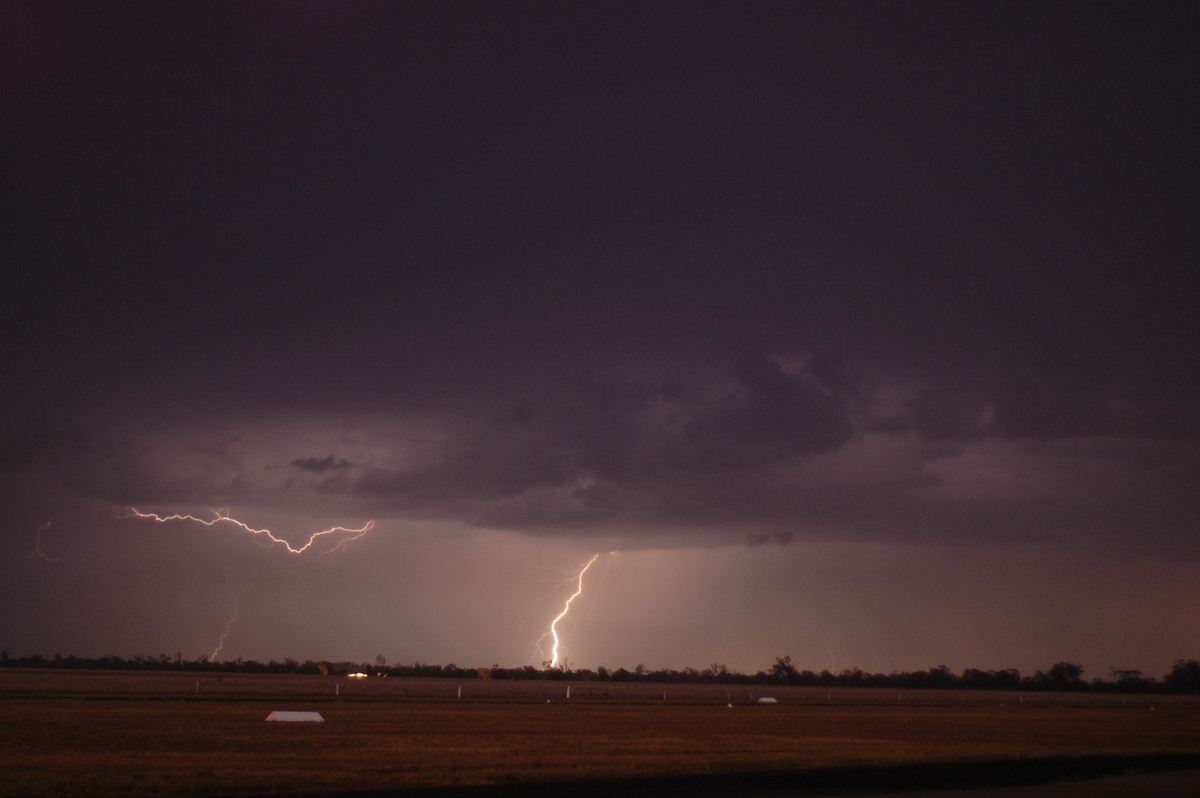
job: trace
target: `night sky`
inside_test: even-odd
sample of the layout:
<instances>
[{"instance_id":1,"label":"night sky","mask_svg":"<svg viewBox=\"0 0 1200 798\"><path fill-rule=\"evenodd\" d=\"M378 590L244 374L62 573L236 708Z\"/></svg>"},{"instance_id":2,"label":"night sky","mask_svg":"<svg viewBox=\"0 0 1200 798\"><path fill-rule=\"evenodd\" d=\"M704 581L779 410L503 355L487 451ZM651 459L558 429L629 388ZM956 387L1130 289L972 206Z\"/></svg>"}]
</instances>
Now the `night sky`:
<instances>
[{"instance_id":1,"label":"night sky","mask_svg":"<svg viewBox=\"0 0 1200 798\"><path fill-rule=\"evenodd\" d=\"M1035 669L1076 661L1092 679L1119 667L1161 677L1177 658L1200 658L1200 340L1194 272L1200 264L1200 6L1190 2L417 2L73 3L6 0L0 16L4 208L0 430L0 647L13 654L210 656L228 627L219 658L541 665L536 643L574 588L571 575L600 552L561 631L565 659L574 667L767 669L782 654L810 670ZM299 555L233 525L131 518L131 506L146 514L228 515L299 546L323 528L376 526L335 552L336 532Z\"/></svg>"}]
</instances>

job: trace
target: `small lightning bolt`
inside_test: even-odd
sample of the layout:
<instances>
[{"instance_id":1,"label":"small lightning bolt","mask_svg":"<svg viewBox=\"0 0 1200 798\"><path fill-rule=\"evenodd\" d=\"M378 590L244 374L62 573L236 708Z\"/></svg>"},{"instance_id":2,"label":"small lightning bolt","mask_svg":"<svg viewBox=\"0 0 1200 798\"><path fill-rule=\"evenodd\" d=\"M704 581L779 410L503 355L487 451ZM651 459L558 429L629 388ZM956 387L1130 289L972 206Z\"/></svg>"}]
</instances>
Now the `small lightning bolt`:
<instances>
[{"instance_id":1,"label":"small lightning bolt","mask_svg":"<svg viewBox=\"0 0 1200 798\"><path fill-rule=\"evenodd\" d=\"M333 547L321 552L320 556L343 550L349 543L362 537L374 527L375 521L371 520L358 529L337 526L312 534L302 546L294 547L287 540L277 537L268 529L257 529L228 515L227 511L212 511L215 516L211 519L203 519L191 515L179 514L164 516L153 513L143 513L131 506L128 517L152 520L159 523L174 521L190 521L211 527L220 523L231 524L255 536L265 537L273 545L283 545L289 554L298 555L312 548L319 539L333 535L344 535Z\"/></svg>"},{"instance_id":2,"label":"small lightning bolt","mask_svg":"<svg viewBox=\"0 0 1200 798\"><path fill-rule=\"evenodd\" d=\"M573 601L582 593L584 576L601 555L596 552L580 569L576 578L577 583L575 592L566 599L563 609L551 622L548 631L542 635L537 642L537 647L540 651L542 641L549 637L552 641L549 667L554 668L559 667L561 661L559 651L560 640L557 630L557 624L569 614Z\"/></svg>"},{"instance_id":3,"label":"small lightning bolt","mask_svg":"<svg viewBox=\"0 0 1200 798\"><path fill-rule=\"evenodd\" d=\"M35 542L35 548L29 557L30 561L36 558L50 562L57 562L61 559L56 556L51 556L44 553L41 548L42 538L43 532L49 529L52 524L48 521L39 525L36 531Z\"/></svg>"},{"instance_id":4,"label":"small lightning bolt","mask_svg":"<svg viewBox=\"0 0 1200 798\"><path fill-rule=\"evenodd\" d=\"M224 643L239 615L239 608L236 595L231 584L229 584L230 592L233 605L233 615L229 620L225 629L219 639L217 646L209 657L209 662L215 662L223 647Z\"/></svg>"}]
</instances>

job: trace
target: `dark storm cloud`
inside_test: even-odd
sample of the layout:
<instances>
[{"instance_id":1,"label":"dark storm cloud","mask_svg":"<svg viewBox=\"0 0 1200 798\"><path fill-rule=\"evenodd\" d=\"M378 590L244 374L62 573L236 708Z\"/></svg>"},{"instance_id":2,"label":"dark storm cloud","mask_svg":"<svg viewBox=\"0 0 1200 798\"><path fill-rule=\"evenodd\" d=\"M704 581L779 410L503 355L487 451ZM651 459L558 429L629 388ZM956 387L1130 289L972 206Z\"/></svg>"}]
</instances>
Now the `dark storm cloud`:
<instances>
[{"instance_id":1,"label":"dark storm cloud","mask_svg":"<svg viewBox=\"0 0 1200 798\"><path fill-rule=\"evenodd\" d=\"M59 486L119 503L311 497L492 525L587 534L604 523L762 525L748 534L812 534L817 521L846 537L923 529L982 524L1000 499L922 489L952 481L939 467L973 453L1115 436L1145 446L1192 440L1200 426L1200 372L1194 304L1179 282L1197 252L1195 11L1183 7L1098 9L1070 4L964 7L951 4L579 4L563 14L525 3L492 8L438 4L134 5L138 13L72 3L23 6L4 98L22 124L6 130L17 236L4 296L4 459ZM275 418L320 440L229 442ZM795 473L852 454L865 459L817 490ZM368 415L433 430L361 432ZM32 408L49 408L54 423L30 422ZM981 481L1013 478L981 467ZM1137 471L1129 451L1113 461Z\"/></svg>"},{"instance_id":2,"label":"dark storm cloud","mask_svg":"<svg viewBox=\"0 0 1200 798\"><path fill-rule=\"evenodd\" d=\"M8 463L10 477L29 486L29 500L48 502L68 496L106 501L119 506L148 502L216 502L224 504L243 499L255 490L247 481L245 470L235 449L226 441L206 439L203 434L179 450L174 442L165 446L167 436L152 430L117 430L82 421L71 425L46 419L36 422L25 421L4 447L6 454L20 454Z\"/></svg>"},{"instance_id":3,"label":"dark storm cloud","mask_svg":"<svg viewBox=\"0 0 1200 798\"><path fill-rule=\"evenodd\" d=\"M792 533L783 532L774 534L760 533L755 533L747 536L747 544L751 546L757 546L765 544L772 541L780 545L785 545L791 542L795 538Z\"/></svg>"},{"instance_id":4,"label":"dark storm cloud","mask_svg":"<svg viewBox=\"0 0 1200 798\"><path fill-rule=\"evenodd\" d=\"M445 439L430 460L401 468L369 467L345 488L355 494L416 510L464 513L485 524L540 524L620 517L653 518L661 522L674 521L675 507L691 503L714 482L733 484L768 478L771 471L844 445L854 433L850 409L858 398L842 367L818 358L789 372L767 356L755 353L701 378L584 383L482 422L447 424ZM756 512L743 506L747 522ZM701 503L711 506L712 494Z\"/></svg>"},{"instance_id":5,"label":"dark storm cloud","mask_svg":"<svg viewBox=\"0 0 1200 798\"><path fill-rule=\"evenodd\" d=\"M912 426L923 438L934 441L945 440L969 441L981 439L990 427L992 411L990 405L982 391L941 383L924 387L911 400L909 410Z\"/></svg>"},{"instance_id":6,"label":"dark storm cloud","mask_svg":"<svg viewBox=\"0 0 1200 798\"><path fill-rule=\"evenodd\" d=\"M784 458L830 450L846 442L852 433L852 427L847 417L848 401L838 390L835 371L822 368L810 369L797 378L790 377L775 363L764 356L743 358L737 365L738 395L718 407L711 421L690 424L691 438L702 448L720 444L716 440L726 440L732 450L767 448L762 456ZM734 464L740 458L733 452L726 452Z\"/></svg>"},{"instance_id":7,"label":"dark storm cloud","mask_svg":"<svg viewBox=\"0 0 1200 798\"><path fill-rule=\"evenodd\" d=\"M331 454L324 457L314 456L292 460L289 464L298 469L316 474L321 474L333 470L340 470L352 468L354 464L342 458L336 458Z\"/></svg>"},{"instance_id":8,"label":"dark storm cloud","mask_svg":"<svg viewBox=\"0 0 1200 798\"><path fill-rule=\"evenodd\" d=\"M1170 390L1149 390L1149 386L1133 384L1126 375L1105 371L1079 373L1068 363L1062 363L1058 369L1033 368L1014 370L983 380L940 378L917 391L908 402L908 418L915 432L930 441L977 441L990 435L1013 439L1029 438L1047 440L1088 436L1108 436L1183 439L1196 435L1200 422L1189 408L1196 399ZM1182 362L1177 369L1184 374L1191 368Z\"/></svg>"},{"instance_id":9,"label":"dark storm cloud","mask_svg":"<svg viewBox=\"0 0 1200 798\"><path fill-rule=\"evenodd\" d=\"M10 429L7 434L0 442L0 468L12 471L31 469L44 464L79 455L90 449L85 432L75 426L59 427L44 426L45 421L26 418L18 428Z\"/></svg>"}]
</instances>

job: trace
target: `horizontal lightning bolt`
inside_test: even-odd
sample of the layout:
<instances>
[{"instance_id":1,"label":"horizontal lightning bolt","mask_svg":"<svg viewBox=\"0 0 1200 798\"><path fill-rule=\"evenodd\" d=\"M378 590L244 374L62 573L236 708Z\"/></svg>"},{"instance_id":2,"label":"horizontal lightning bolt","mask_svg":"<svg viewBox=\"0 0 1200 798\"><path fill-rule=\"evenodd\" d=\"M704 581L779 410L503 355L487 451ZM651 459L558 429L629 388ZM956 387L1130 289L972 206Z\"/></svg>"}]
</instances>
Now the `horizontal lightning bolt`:
<instances>
[{"instance_id":1,"label":"horizontal lightning bolt","mask_svg":"<svg viewBox=\"0 0 1200 798\"><path fill-rule=\"evenodd\" d=\"M231 517L225 512L213 511L215 517L206 519L184 514L176 514L164 516L153 513L143 513L130 506L130 514L125 516L152 520L159 523L174 521L192 521L210 527L220 524L231 524L255 536L265 537L270 543L284 546L289 554L298 555L310 549L320 539L331 535L346 534L334 547L320 553L328 554L344 549L349 543L363 536L374 527L375 521L371 520L361 527L356 529L339 526L313 533L303 545L297 548L291 545L288 541L276 536L268 529L258 529Z\"/></svg>"}]
</instances>

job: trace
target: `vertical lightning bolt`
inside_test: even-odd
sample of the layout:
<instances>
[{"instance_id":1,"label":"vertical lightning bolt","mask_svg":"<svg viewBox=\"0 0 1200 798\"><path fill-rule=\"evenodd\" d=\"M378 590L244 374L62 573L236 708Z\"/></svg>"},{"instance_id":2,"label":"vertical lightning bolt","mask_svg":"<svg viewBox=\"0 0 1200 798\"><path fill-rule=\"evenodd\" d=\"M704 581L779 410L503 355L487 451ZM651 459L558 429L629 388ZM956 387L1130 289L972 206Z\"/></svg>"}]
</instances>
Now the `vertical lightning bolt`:
<instances>
[{"instance_id":1,"label":"vertical lightning bolt","mask_svg":"<svg viewBox=\"0 0 1200 798\"><path fill-rule=\"evenodd\" d=\"M43 531L44 533L52 524L48 521L39 525L36 531L34 551L30 554L29 559L32 560L36 558L50 562L58 562L61 558L54 556L50 556L43 552L41 548Z\"/></svg>"},{"instance_id":2,"label":"vertical lightning bolt","mask_svg":"<svg viewBox=\"0 0 1200 798\"><path fill-rule=\"evenodd\" d=\"M229 620L225 629L219 639L217 646L209 657L209 662L215 662L223 647L224 643L239 615L239 608L236 595L230 583L230 593L233 605L233 615Z\"/></svg>"},{"instance_id":3,"label":"vertical lightning bolt","mask_svg":"<svg viewBox=\"0 0 1200 798\"><path fill-rule=\"evenodd\" d=\"M313 547L319 539L330 536L343 535L334 546L321 552L321 556L342 550L351 542L363 536L374 527L375 521L371 520L361 527L356 529L339 526L313 533L303 545L294 548L287 540L276 536L268 529L258 529L229 516L226 511L213 511L214 515L213 519L203 519L191 515L179 514L163 516L153 513L143 513L130 506L130 512L126 517L149 519L159 523L174 521L190 521L211 527L221 523L233 525L254 536L267 538L270 545L282 545L288 553L295 555L301 554Z\"/></svg>"},{"instance_id":4,"label":"vertical lightning bolt","mask_svg":"<svg viewBox=\"0 0 1200 798\"><path fill-rule=\"evenodd\" d=\"M557 629L557 624L568 615L575 599L582 593L584 576L601 555L596 552L580 569L576 578L576 588L573 594L566 599L563 609L551 622L548 631L542 635L537 644L539 649L542 641L548 637L552 640L549 667L554 668L559 667L561 661L559 651L560 640Z\"/></svg>"}]
</instances>

